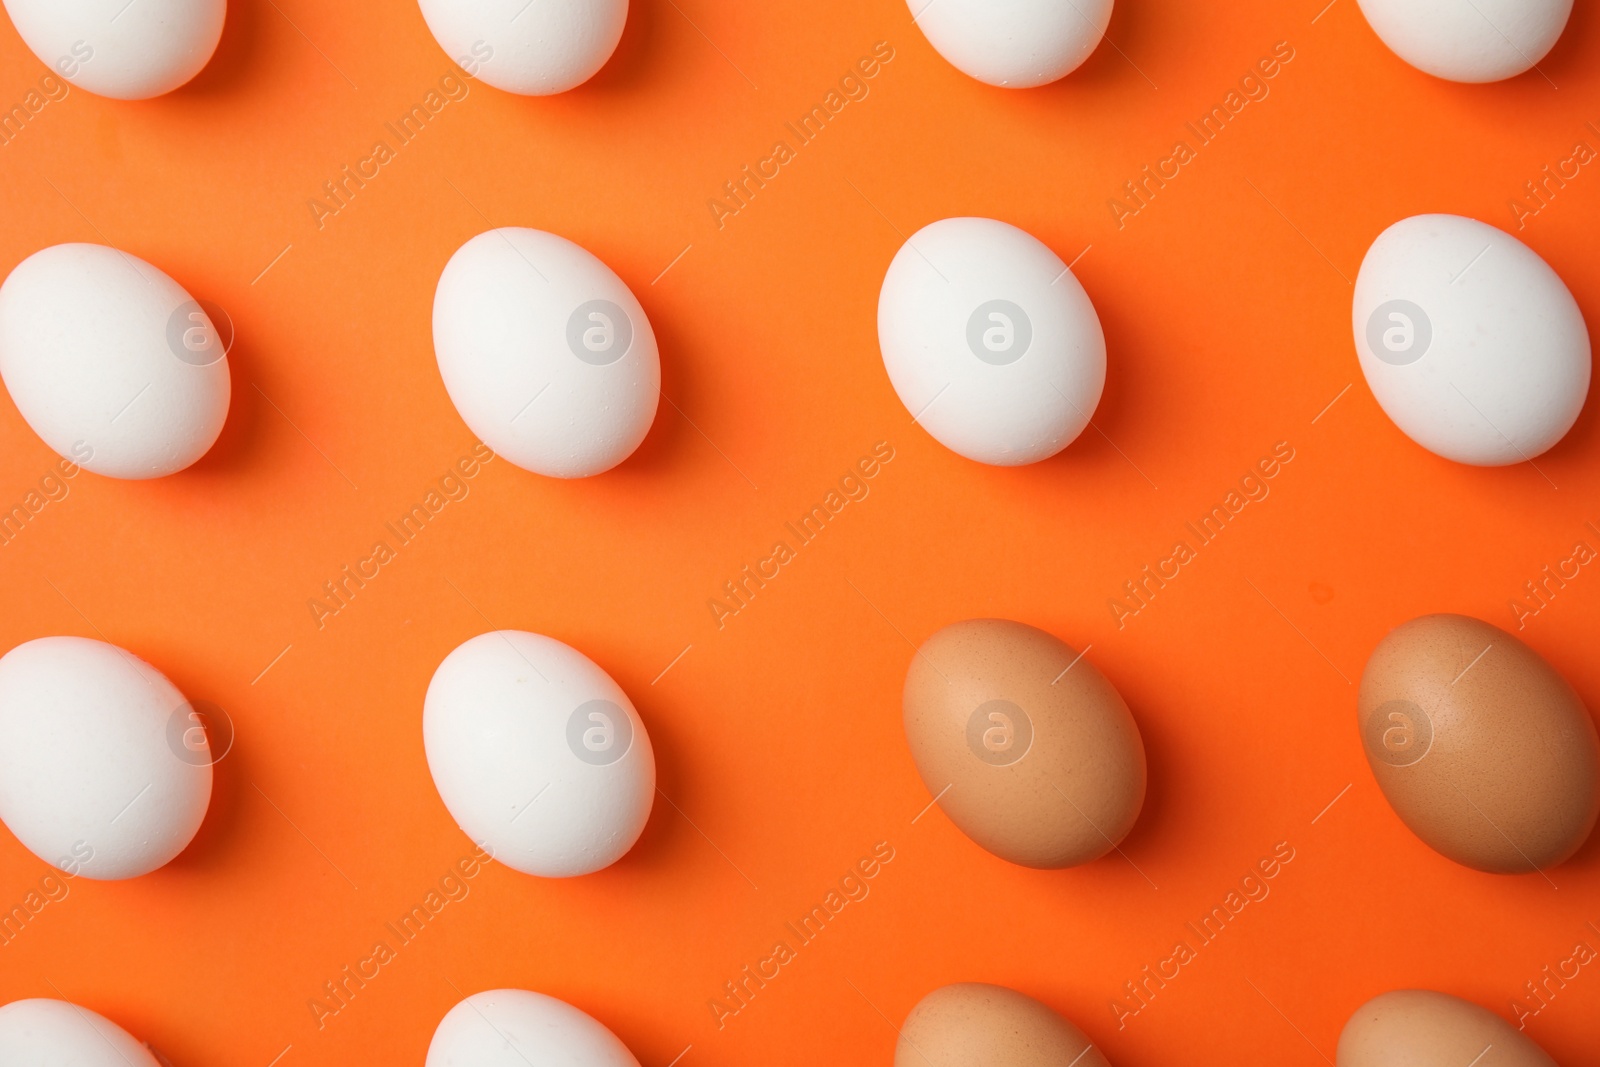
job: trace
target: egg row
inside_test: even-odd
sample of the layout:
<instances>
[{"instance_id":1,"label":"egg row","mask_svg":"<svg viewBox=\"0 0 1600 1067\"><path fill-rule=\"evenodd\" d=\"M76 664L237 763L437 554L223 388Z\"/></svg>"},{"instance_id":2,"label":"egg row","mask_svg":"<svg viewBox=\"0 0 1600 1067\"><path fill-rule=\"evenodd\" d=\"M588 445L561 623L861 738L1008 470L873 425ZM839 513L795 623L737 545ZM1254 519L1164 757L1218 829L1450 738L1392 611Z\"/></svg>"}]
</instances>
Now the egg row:
<instances>
[{"instance_id":1,"label":"egg row","mask_svg":"<svg viewBox=\"0 0 1600 1067\"><path fill-rule=\"evenodd\" d=\"M1531 249L1495 227L1452 215L1422 215L1396 223L1373 242L1355 284L1352 319L1360 367L1380 406L1405 433L1434 453L1466 464L1501 465L1525 461L1551 448L1573 426L1587 398L1591 371L1590 339L1582 312L1559 276ZM624 461L646 437L657 412L662 372L651 322L627 285L599 259L569 240L537 230L507 227L478 234L454 252L437 282L432 337L445 389L465 423L493 450L527 470L563 479L594 476ZM949 449L981 463L1021 466L1064 450L1089 424L1104 389L1107 361L1105 336L1091 300L1066 263L1032 235L995 219L953 218L933 223L914 234L893 257L882 284L878 313L879 344L890 382L914 419ZM226 358L232 331L160 269L130 254L100 245L73 243L44 248L19 264L0 287L0 377L29 426L58 454L93 472L121 478L156 478L191 466L214 444L227 417L231 387Z\"/></svg>"},{"instance_id":2,"label":"egg row","mask_svg":"<svg viewBox=\"0 0 1600 1067\"><path fill-rule=\"evenodd\" d=\"M218 45L226 15L226 0L142 0L137 6L115 2L64 4L56 0L3 0L20 36L40 60L75 84L94 93L121 99L143 99L167 93L187 83L206 66ZM606 64L620 41L628 14L628 0L419 0L424 20L440 46L466 73L507 92L531 96L561 93L586 82ZM907 0L915 21L941 56L971 77L998 87L1027 88L1054 82L1079 67L1098 46L1110 22L1113 0ZM1370 24L1384 42L1408 63L1435 76L1468 83L1506 79L1534 67L1556 43L1568 20L1574 0L1472 0L1444 5L1430 0L1358 0Z\"/></svg>"},{"instance_id":3,"label":"egg row","mask_svg":"<svg viewBox=\"0 0 1600 1067\"><path fill-rule=\"evenodd\" d=\"M1563 862L1585 842L1600 814L1600 741L1586 707L1558 672L1514 636L1468 616L1431 615L1403 624L1384 638L1367 661L1358 695L1357 730L1375 780L1401 819L1425 844L1458 863L1488 872L1527 873ZM1146 796L1147 764L1139 728L1115 686L1078 652L1049 633L1018 622L982 618L946 626L916 650L902 697L904 729L912 759L934 801L971 840L1003 860L1040 870L1073 867L1104 856L1134 828ZM553 638L519 631L492 631L463 642L436 669L424 699L422 726L426 759L437 791L457 825L494 859L532 876L571 877L599 871L626 855L642 832L653 806L657 770L649 733L626 693L595 662ZM227 753L213 749L206 715L153 667L117 646L76 636L27 641L0 658L0 819L37 857L76 876L116 880L150 873L179 855L198 831L210 801L213 764Z\"/></svg>"},{"instance_id":4,"label":"egg row","mask_svg":"<svg viewBox=\"0 0 1600 1067\"><path fill-rule=\"evenodd\" d=\"M899 1029L894 1067L1110 1067L1109 1061L1079 1028L1037 1000L1002 986L962 982L936 989L915 1005ZM435 1028L424 1067L639 1067L639 1061L607 1027L586 1013L554 997L518 989L498 989L471 995L452 1008ZM1380 995L1355 1010L1343 1029L1337 1045L1336 1067L1456 1067L1476 1063L1493 1047L1495 1067L1555 1067L1554 1061L1524 1034L1478 1004L1431 990L1401 990ZM12 1067L160 1067L162 1061L115 1023L85 1008L60 1000L33 999L14 1002L0 1009L0 1061Z\"/></svg>"}]
</instances>

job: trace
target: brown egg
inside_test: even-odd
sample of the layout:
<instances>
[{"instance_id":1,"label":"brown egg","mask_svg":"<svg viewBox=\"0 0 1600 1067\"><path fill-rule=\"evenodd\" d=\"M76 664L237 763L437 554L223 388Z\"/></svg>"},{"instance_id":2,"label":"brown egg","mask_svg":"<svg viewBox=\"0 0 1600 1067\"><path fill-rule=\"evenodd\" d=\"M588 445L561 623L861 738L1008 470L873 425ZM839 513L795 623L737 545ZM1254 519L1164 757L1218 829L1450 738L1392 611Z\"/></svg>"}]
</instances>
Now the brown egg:
<instances>
[{"instance_id":1,"label":"brown egg","mask_svg":"<svg viewBox=\"0 0 1600 1067\"><path fill-rule=\"evenodd\" d=\"M1511 634L1470 617L1440 614L1413 619L1388 634L1370 656L1359 687L1358 722L1363 746L1377 783L1402 821L1425 843L1452 860L1483 871L1501 873L1529 872L1563 862L1584 843L1600 814L1600 745L1593 722L1578 696L1552 666Z\"/></svg>"},{"instance_id":2,"label":"brown egg","mask_svg":"<svg viewBox=\"0 0 1600 1067\"><path fill-rule=\"evenodd\" d=\"M910 751L923 781L948 816L970 838L999 857L1024 866L1051 870L1085 863L1107 853L1130 831L1138 816L1146 790L1146 762L1139 730L1118 692L1093 665L1060 640L1039 629L1012 621L986 619L958 622L932 635L912 659L903 694L904 724Z\"/></svg>"},{"instance_id":3,"label":"brown egg","mask_svg":"<svg viewBox=\"0 0 1600 1067\"><path fill-rule=\"evenodd\" d=\"M894 1067L1107 1067L1109 1062L1081 1031L1041 1002L1002 986L963 983L946 986L931 992L914 1007L900 1031Z\"/></svg>"},{"instance_id":4,"label":"brown egg","mask_svg":"<svg viewBox=\"0 0 1600 1067\"><path fill-rule=\"evenodd\" d=\"M1502 1018L1469 1001L1438 992L1422 990L1402 990L1383 994L1362 1005L1347 1022L1339 1039L1336 1056L1338 1067L1556 1067L1555 1061L1527 1037Z\"/></svg>"}]
</instances>

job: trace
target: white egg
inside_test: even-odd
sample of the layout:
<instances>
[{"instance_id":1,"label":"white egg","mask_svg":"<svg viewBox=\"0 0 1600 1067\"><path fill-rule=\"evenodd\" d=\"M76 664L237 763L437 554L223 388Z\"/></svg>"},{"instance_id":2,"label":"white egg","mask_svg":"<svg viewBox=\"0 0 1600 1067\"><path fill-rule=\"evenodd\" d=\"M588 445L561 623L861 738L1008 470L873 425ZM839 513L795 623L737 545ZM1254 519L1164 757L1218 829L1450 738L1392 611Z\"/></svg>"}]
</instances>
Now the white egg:
<instances>
[{"instance_id":1,"label":"white egg","mask_svg":"<svg viewBox=\"0 0 1600 1067\"><path fill-rule=\"evenodd\" d=\"M1099 402L1106 377L1106 346L1098 316L1081 284L1057 255L1027 232L1002 222L979 218L952 218L930 224L911 237L892 260L879 295L878 333L885 366L897 394L918 423L949 449L984 464L1015 466L1039 461L1061 451L1084 430Z\"/></svg>"},{"instance_id":2,"label":"white egg","mask_svg":"<svg viewBox=\"0 0 1600 1067\"><path fill-rule=\"evenodd\" d=\"M503 227L477 235L459 248L444 268L437 287L433 311L433 333L438 364L448 394L469 428L497 453L524 469L553 477L576 478L602 473L627 459L644 439L655 417L660 389L660 365L656 339L645 312L626 284L601 261L575 243L544 231Z\"/></svg>"},{"instance_id":3,"label":"white egg","mask_svg":"<svg viewBox=\"0 0 1600 1067\"><path fill-rule=\"evenodd\" d=\"M1110 22L1113 0L906 0L916 22L935 49L955 67L977 80L999 87L1028 88L1054 82L1079 67L1098 46Z\"/></svg>"},{"instance_id":4,"label":"white egg","mask_svg":"<svg viewBox=\"0 0 1600 1067\"><path fill-rule=\"evenodd\" d=\"M159 96L183 85L204 69L219 43L226 15L226 0L4 0L4 5L23 40L41 61L75 86L105 97L133 100Z\"/></svg>"},{"instance_id":5,"label":"white egg","mask_svg":"<svg viewBox=\"0 0 1600 1067\"><path fill-rule=\"evenodd\" d=\"M605 65L620 41L628 14L628 0L419 0L427 26L443 49L465 72L497 88L517 94L542 96L565 92L587 81Z\"/></svg>"},{"instance_id":6,"label":"white egg","mask_svg":"<svg viewBox=\"0 0 1600 1067\"><path fill-rule=\"evenodd\" d=\"M32 853L61 869L93 879L126 879L157 870L182 852L198 830L206 814L212 787L211 753L203 738L196 739L191 707L181 692L155 668L115 645L77 637L49 637L26 642L0 658L0 819Z\"/></svg>"},{"instance_id":7,"label":"white egg","mask_svg":"<svg viewBox=\"0 0 1600 1067\"><path fill-rule=\"evenodd\" d=\"M1481 83L1506 79L1529 70L1549 52L1564 31L1574 0L1358 0L1361 9L1378 37L1407 64L1437 77L1458 82Z\"/></svg>"},{"instance_id":8,"label":"white egg","mask_svg":"<svg viewBox=\"0 0 1600 1067\"><path fill-rule=\"evenodd\" d=\"M1430 451L1461 463L1488 466L1512 464L1538 456L1565 436L1585 403L1591 376L1591 344L1582 312L1560 277L1533 250L1499 229L1468 218L1437 214L1411 217L1390 227L1376 239L1363 260L1354 288L1353 331L1361 369L1379 405L1404 433Z\"/></svg>"},{"instance_id":9,"label":"white egg","mask_svg":"<svg viewBox=\"0 0 1600 1067\"><path fill-rule=\"evenodd\" d=\"M501 989L473 994L455 1005L439 1023L428 1050L424 1067L640 1067L636 1058L608 1028L584 1012L556 998L525 990Z\"/></svg>"},{"instance_id":10,"label":"white egg","mask_svg":"<svg viewBox=\"0 0 1600 1067\"><path fill-rule=\"evenodd\" d=\"M573 648L546 636L518 631L493 631L468 640L449 654L435 672L425 699L423 722L426 759L439 794L458 825L496 859L521 872L544 877L567 877L595 872L619 860L640 837L651 810L655 786L654 754L645 726L626 695L604 670Z\"/></svg>"},{"instance_id":11,"label":"white egg","mask_svg":"<svg viewBox=\"0 0 1600 1067\"><path fill-rule=\"evenodd\" d=\"M45 248L21 262L0 287L0 377L28 425L58 454L95 473L127 479L155 478L183 470L204 455L219 436L228 413L231 385L225 351L214 324L191 296L165 273L134 256L106 246L74 243Z\"/></svg>"},{"instance_id":12,"label":"white egg","mask_svg":"<svg viewBox=\"0 0 1600 1067\"><path fill-rule=\"evenodd\" d=\"M147 1048L115 1023L92 1011L66 1001L49 999L27 999L12 1002L0 1008L0 1063L8 1067L160 1067L160 1063Z\"/></svg>"}]
</instances>

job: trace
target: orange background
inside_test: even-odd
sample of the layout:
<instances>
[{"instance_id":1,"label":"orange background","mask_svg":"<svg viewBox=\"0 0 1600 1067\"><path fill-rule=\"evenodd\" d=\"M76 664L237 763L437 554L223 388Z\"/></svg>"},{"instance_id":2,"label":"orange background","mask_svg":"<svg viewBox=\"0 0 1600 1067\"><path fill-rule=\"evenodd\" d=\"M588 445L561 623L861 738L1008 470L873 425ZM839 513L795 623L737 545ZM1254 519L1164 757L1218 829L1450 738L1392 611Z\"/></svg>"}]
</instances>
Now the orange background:
<instances>
[{"instance_id":1,"label":"orange background","mask_svg":"<svg viewBox=\"0 0 1600 1067\"><path fill-rule=\"evenodd\" d=\"M1600 147L1600 13L1584 2L1539 72L1490 87L1447 84L1408 68L1375 39L1354 2L1120 0L1105 45L1062 83L1019 93L979 85L934 54L900 0L635 0L621 48L593 82L557 98L524 100L476 83L320 230L306 202L451 69L412 3L234 0L218 55L188 88L127 104L72 90L0 150L0 271L58 241L105 241L150 260L235 320L233 412L217 448L188 472L145 484L81 475L0 553L0 647L51 633L102 637L146 657L190 696L226 707L238 728L201 835L169 868L127 883L76 882L0 952L0 999L59 995L101 1011L184 1067L420 1063L437 1020L466 992L512 985L560 996L602 1019L651 1067L748 1064L890 1063L897 1025L924 992L953 980L997 981L1041 998L1082 1025L1116 1065L1322 1062L1357 1004L1395 986L1438 987L1498 1010L1600 924L1600 839L1546 878L1482 876L1435 856L1393 816L1364 765L1350 684L1387 629L1426 611L1462 611L1514 628L1510 599L1595 531L1596 405L1536 468L1474 469L1437 459L1403 437L1371 400L1352 352L1349 284L1371 239L1402 216L1443 210L1514 228L1508 200L1581 139ZM319 631L306 604L474 443L443 391L429 337L432 290L450 253L489 224L542 227L589 247L634 288L660 337L666 403L640 452L605 476L563 484L493 461L399 558ZM490 625L549 633L594 657L631 694L650 729L664 794L634 852L602 874L548 882L491 865L322 1029L307 1005L471 849L431 786L420 737L421 698L441 657ZM1121 857L1051 874L1010 867L971 844L927 801L900 732L899 693L913 645L952 620L1015 617L1084 647L1134 708L1150 756L1150 797ZM1052 461L1011 471L950 454L911 422L884 375L874 333L878 284L905 234L962 213L1012 221L1072 261L1105 323L1111 369L1096 428ZM1270 490L1121 630L1106 604L1280 440L1296 451ZM896 456L814 544L719 631L706 602L881 440ZM1282 40L1296 56L1198 159L1119 231L1106 202ZM882 40L896 55L830 128L720 230L706 203ZM1600 317L1600 175L1586 168L1518 233L1564 277L1591 322ZM1201 956L1120 1029L1107 1004L1283 840L1296 858ZM721 1030L706 1004L882 840L896 859ZM1587 567L1521 632L1592 704L1600 700L1600 576ZM1600 1064L1600 968L1587 966L1527 1027L1563 1065ZM0 503L17 503L55 461L6 400L0 401ZM0 32L0 104L17 102L45 71L7 25ZM0 905L17 903L49 868L0 834Z\"/></svg>"}]
</instances>

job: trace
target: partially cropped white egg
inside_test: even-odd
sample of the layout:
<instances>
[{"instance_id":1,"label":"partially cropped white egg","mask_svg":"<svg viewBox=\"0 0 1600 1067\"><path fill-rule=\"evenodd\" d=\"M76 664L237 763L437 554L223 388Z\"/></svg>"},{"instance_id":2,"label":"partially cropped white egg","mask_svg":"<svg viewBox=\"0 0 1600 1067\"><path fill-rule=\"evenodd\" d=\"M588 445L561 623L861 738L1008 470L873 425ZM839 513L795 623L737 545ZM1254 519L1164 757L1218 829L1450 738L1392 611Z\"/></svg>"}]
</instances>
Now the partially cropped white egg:
<instances>
[{"instance_id":1,"label":"partially cropped white egg","mask_svg":"<svg viewBox=\"0 0 1600 1067\"><path fill-rule=\"evenodd\" d=\"M883 281L878 310L879 345L891 383L913 418L946 447L977 462L1008 466L1030 464L1060 452L1084 430L1099 402L1106 377L1106 346L1098 315L1082 286L1056 254L1028 233L1006 223L980 218L952 218L930 224L911 237L895 256Z\"/></svg>"},{"instance_id":2,"label":"partially cropped white egg","mask_svg":"<svg viewBox=\"0 0 1600 1067\"><path fill-rule=\"evenodd\" d=\"M642 443L655 417L660 389L660 365L656 339L645 312L626 284L601 261L575 243L544 231L503 227L477 235L459 248L444 268L434 297L433 330L437 361L448 394L467 425L498 454L528 470L555 477L576 478L602 473L625 460Z\"/></svg>"},{"instance_id":3,"label":"partially cropped white egg","mask_svg":"<svg viewBox=\"0 0 1600 1067\"><path fill-rule=\"evenodd\" d=\"M443 49L465 72L497 88L522 95L549 95L567 91L590 79L605 65L620 41L628 14L628 0L419 0L427 26Z\"/></svg>"},{"instance_id":4,"label":"partially cropped white egg","mask_svg":"<svg viewBox=\"0 0 1600 1067\"><path fill-rule=\"evenodd\" d=\"M586 1013L554 997L514 988L479 992L459 1002L440 1021L429 1047L424 1067L640 1067L636 1058L610 1030Z\"/></svg>"},{"instance_id":5,"label":"partially cropped white egg","mask_svg":"<svg viewBox=\"0 0 1600 1067\"><path fill-rule=\"evenodd\" d=\"M188 82L206 66L219 43L226 15L225 0L6 0L4 5L23 40L42 62L75 86L102 96L121 99L145 99L169 92Z\"/></svg>"},{"instance_id":6,"label":"partially cropped white egg","mask_svg":"<svg viewBox=\"0 0 1600 1067\"><path fill-rule=\"evenodd\" d=\"M1411 66L1440 78L1465 83L1491 82L1509 78L1531 69L1550 51L1562 33L1573 7L1573 0L1357 0L1370 25L1387 46Z\"/></svg>"},{"instance_id":7,"label":"partially cropped white egg","mask_svg":"<svg viewBox=\"0 0 1600 1067\"><path fill-rule=\"evenodd\" d=\"M1558 274L1536 253L1506 232L1469 218L1436 214L1411 217L1391 226L1376 239L1363 260L1354 288L1353 331L1361 369L1380 406L1403 432L1433 453L1462 463L1486 466L1513 464L1538 456L1559 441L1574 424L1585 402L1591 377L1591 346L1586 324L1578 305Z\"/></svg>"},{"instance_id":8,"label":"partially cropped white egg","mask_svg":"<svg viewBox=\"0 0 1600 1067\"><path fill-rule=\"evenodd\" d=\"M75 874L105 880L131 878L154 871L181 853L197 832L209 806L212 784L210 749L184 695L155 668L115 645L78 637L48 637L25 642L0 658L0 819L39 859Z\"/></svg>"},{"instance_id":9,"label":"partially cropped white egg","mask_svg":"<svg viewBox=\"0 0 1600 1067\"><path fill-rule=\"evenodd\" d=\"M188 467L204 455L219 436L228 413L231 385L223 342L207 314L185 290L158 268L123 251L100 245L73 243L48 247L23 260L0 286L0 376L27 424L58 454L98 474L130 479L161 477Z\"/></svg>"},{"instance_id":10,"label":"partially cropped white egg","mask_svg":"<svg viewBox=\"0 0 1600 1067\"><path fill-rule=\"evenodd\" d=\"M1055 82L1080 66L1099 45L1111 18L1113 0L906 0L915 20L935 49L955 67L977 80L999 87L1028 88Z\"/></svg>"},{"instance_id":11,"label":"partially cropped white egg","mask_svg":"<svg viewBox=\"0 0 1600 1067\"><path fill-rule=\"evenodd\" d=\"M472 638L450 653L435 672L425 699L423 724L426 758L439 794L458 825L496 859L519 871L543 877L567 877L595 872L619 860L640 837L651 810L655 787L655 763L649 735L628 697L603 669L573 648L548 637L520 631L495 631Z\"/></svg>"},{"instance_id":12,"label":"partially cropped white egg","mask_svg":"<svg viewBox=\"0 0 1600 1067\"><path fill-rule=\"evenodd\" d=\"M10 1067L160 1067L160 1063L147 1048L119 1026L95 1012L66 1001L50 999L27 999L12 1002L0 1008L0 1063Z\"/></svg>"}]
</instances>

